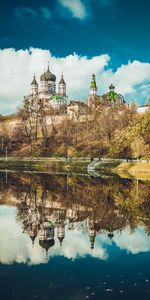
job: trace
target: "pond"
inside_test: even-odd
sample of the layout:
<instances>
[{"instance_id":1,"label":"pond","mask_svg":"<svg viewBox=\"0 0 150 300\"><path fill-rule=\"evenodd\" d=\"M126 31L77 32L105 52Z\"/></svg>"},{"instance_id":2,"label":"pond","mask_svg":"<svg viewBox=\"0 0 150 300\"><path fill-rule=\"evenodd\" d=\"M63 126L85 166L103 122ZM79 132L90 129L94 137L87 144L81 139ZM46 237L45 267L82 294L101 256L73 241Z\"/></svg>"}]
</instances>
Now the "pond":
<instances>
[{"instance_id":1,"label":"pond","mask_svg":"<svg viewBox=\"0 0 150 300\"><path fill-rule=\"evenodd\" d=\"M113 176L100 176L96 178L82 174L75 175L67 174L46 174L30 172L18 172L0 171L0 299L5 300L29 300L34 299L49 300L116 299L150 299L150 181L143 181Z\"/></svg>"}]
</instances>

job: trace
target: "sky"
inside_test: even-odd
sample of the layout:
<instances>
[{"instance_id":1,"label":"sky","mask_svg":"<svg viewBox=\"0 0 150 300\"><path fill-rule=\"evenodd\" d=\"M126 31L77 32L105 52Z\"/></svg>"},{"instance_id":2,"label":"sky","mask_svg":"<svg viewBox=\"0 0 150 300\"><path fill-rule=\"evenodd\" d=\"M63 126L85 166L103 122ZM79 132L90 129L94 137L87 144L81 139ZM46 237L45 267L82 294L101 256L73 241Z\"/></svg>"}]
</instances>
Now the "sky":
<instances>
[{"instance_id":1,"label":"sky","mask_svg":"<svg viewBox=\"0 0 150 300\"><path fill-rule=\"evenodd\" d=\"M57 84L63 71L66 80L68 97L74 99L85 99L89 92L89 87L92 73L96 74L98 93L101 95L107 91L108 87L111 82L116 86L116 91L123 94L128 103L135 99L139 105L144 104L150 94L150 41L149 36L150 20L149 16L150 6L150 0L56 0L6 0L0 2L0 109L0 113L5 114L13 113L21 103L23 96L30 92L30 84L35 72L38 81L41 74L47 66L47 62L49 61L51 71L57 75Z\"/></svg>"}]
</instances>

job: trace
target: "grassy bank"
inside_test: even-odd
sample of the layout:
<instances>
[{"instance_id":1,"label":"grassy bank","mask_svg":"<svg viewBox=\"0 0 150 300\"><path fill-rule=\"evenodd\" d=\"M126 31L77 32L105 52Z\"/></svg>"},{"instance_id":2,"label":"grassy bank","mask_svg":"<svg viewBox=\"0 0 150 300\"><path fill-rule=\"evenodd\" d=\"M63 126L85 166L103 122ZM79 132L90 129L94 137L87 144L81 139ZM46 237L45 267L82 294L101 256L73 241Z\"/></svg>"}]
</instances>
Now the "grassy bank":
<instances>
[{"instance_id":1,"label":"grassy bank","mask_svg":"<svg viewBox=\"0 0 150 300\"><path fill-rule=\"evenodd\" d=\"M10 158L6 160L0 157L0 170L9 170L26 171L49 172L63 172L68 173L66 172L83 173L87 173L87 166L91 163L90 159L86 158L76 158L72 159L58 158L35 158ZM107 173L116 174L122 177L126 177L144 179L150 180L150 163L144 162L121 162L118 160L112 160L114 159L107 160L107 158L104 162L100 162L95 169L100 173Z\"/></svg>"},{"instance_id":2,"label":"grassy bank","mask_svg":"<svg viewBox=\"0 0 150 300\"><path fill-rule=\"evenodd\" d=\"M115 172L123 177L124 176L128 176L141 179L145 179L150 180L150 163L146 162L122 162L120 165L115 168L114 172Z\"/></svg>"}]
</instances>

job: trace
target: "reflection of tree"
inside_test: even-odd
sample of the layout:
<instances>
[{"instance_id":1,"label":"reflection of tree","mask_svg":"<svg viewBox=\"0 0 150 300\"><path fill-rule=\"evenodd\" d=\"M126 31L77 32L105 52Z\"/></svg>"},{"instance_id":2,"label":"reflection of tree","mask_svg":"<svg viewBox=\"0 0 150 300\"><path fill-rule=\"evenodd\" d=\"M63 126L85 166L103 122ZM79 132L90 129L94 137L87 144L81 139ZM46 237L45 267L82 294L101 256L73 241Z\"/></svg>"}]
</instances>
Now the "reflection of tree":
<instances>
[{"instance_id":1,"label":"reflection of tree","mask_svg":"<svg viewBox=\"0 0 150 300\"><path fill-rule=\"evenodd\" d=\"M83 177L73 177L50 175L45 174L41 175L32 173L28 174L8 173L8 180L6 185L3 181L3 188L2 193L3 197L2 204L9 190L12 196L12 199L16 199L16 203L18 210L17 218L18 222L22 224L23 229L31 238L33 243L37 237L42 248L47 250L54 245L55 227L57 236L61 246L65 236L65 230L69 229L73 231L75 227L78 230L85 231L85 227L88 234L92 249L93 248L96 235L99 231L107 232L109 239L113 238L114 231L118 230L122 231L122 229L129 225L132 231L139 225L144 225L150 235L150 205L149 201L150 191L150 184L146 182L114 178L104 178L94 179ZM15 202L11 203L11 198L8 204L14 204ZM1 178L4 176L1 174Z\"/></svg>"}]
</instances>

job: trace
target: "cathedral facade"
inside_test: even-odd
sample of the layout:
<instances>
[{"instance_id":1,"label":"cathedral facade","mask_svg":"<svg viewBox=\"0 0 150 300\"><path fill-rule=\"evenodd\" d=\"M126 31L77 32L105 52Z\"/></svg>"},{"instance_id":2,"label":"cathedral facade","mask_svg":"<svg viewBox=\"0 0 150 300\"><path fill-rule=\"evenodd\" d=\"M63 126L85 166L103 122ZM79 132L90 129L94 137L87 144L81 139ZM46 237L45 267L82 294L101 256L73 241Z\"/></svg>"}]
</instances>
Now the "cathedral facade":
<instances>
[{"instance_id":1,"label":"cathedral facade","mask_svg":"<svg viewBox=\"0 0 150 300\"><path fill-rule=\"evenodd\" d=\"M56 110L60 110L62 106L67 105L66 84L62 74L61 78L58 84L58 89L56 92L56 77L50 70L49 66L48 65L47 71L43 73L40 77L40 84L38 84L35 75L31 84L31 91L30 95L26 96L29 99L35 97L33 98L39 99L43 99L45 104L46 105L50 106L54 109Z\"/></svg>"},{"instance_id":2,"label":"cathedral facade","mask_svg":"<svg viewBox=\"0 0 150 300\"><path fill-rule=\"evenodd\" d=\"M56 77L50 70L48 65L47 71L43 73L40 77L40 84L38 84L35 75L31 84L31 91L30 95L26 96L29 100L34 98L37 99L43 99L45 107L51 107L55 110L59 111L62 107L67 109L63 110L70 116L81 115L89 113L90 109L100 104L108 107L120 105L126 103L123 96L115 92L115 87L111 84L107 93L101 96L97 94L97 87L95 74L92 75L91 83L89 89L89 94L85 101L76 100L76 101L68 100L66 93L66 83L64 79L63 73L56 89Z\"/></svg>"}]
</instances>

